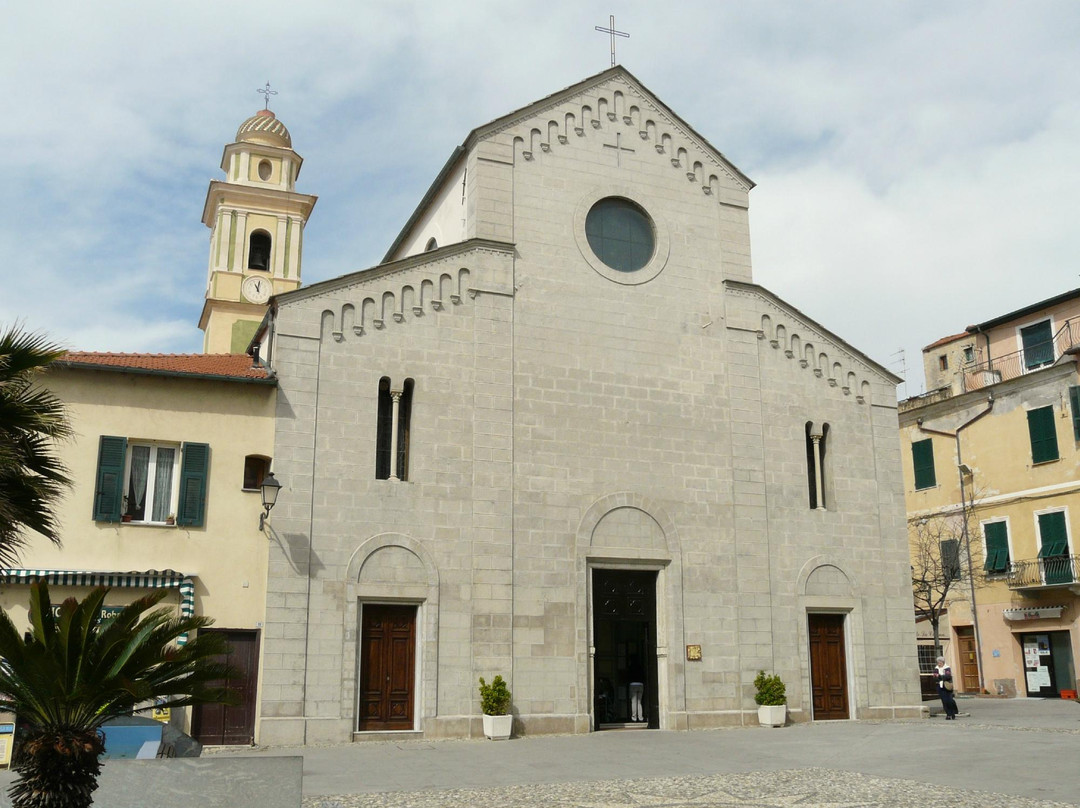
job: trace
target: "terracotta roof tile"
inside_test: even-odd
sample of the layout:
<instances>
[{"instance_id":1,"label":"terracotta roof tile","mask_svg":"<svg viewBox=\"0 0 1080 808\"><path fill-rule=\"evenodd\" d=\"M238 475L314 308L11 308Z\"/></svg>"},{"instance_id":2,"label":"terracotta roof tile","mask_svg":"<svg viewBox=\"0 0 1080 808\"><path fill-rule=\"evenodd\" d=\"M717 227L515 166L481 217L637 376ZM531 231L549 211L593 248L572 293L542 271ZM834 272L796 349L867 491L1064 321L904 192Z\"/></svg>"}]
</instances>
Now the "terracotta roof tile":
<instances>
[{"instance_id":1,"label":"terracotta roof tile","mask_svg":"<svg viewBox=\"0 0 1080 808\"><path fill-rule=\"evenodd\" d=\"M969 332L963 332L961 333L946 337L940 339L923 348L923 352L929 351L962 338L971 336Z\"/></svg>"},{"instance_id":2,"label":"terracotta roof tile","mask_svg":"<svg viewBox=\"0 0 1080 808\"><path fill-rule=\"evenodd\" d=\"M245 354L156 354L83 352L73 351L65 354L59 361L63 365L82 368L94 368L106 370L142 372L166 375L211 377L238 380L271 381L273 376L269 369L263 366L253 366L253 358Z\"/></svg>"}]
</instances>

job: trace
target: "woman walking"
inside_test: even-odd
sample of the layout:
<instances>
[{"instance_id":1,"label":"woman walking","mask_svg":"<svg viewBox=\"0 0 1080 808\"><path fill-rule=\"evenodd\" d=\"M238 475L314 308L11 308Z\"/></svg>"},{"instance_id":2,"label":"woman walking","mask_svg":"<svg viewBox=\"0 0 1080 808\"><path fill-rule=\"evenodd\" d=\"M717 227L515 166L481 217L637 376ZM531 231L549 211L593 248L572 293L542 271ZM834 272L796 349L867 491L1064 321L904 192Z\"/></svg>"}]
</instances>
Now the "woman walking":
<instances>
[{"instance_id":1,"label":"woman walking","mask_svg":"<svg viewBox=\"0 0 1080 808\"><path fill-rule=\"evenodd\" d=\"M946 715L946 720L955 720L958 710L954 696L954 684L951 669L943 657L939 656L934 673L940 699Z\"/></svg>"}]
</instances>

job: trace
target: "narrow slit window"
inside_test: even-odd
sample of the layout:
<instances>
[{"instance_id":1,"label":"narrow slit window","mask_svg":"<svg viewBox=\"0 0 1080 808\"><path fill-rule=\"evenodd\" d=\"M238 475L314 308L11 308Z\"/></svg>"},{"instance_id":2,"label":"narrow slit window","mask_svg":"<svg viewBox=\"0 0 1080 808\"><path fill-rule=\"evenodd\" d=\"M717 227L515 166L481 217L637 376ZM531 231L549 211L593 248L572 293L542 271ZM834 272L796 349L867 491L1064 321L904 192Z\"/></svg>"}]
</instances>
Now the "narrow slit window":
<instances>
[{"instance_id":1,"label":"narrow slit window","mask_svg":"<svg viewBox=\"0 0 1080 808\"><path fill-rule=\"evenodd\" d=\"M392 420L392 407L389 378L384 377L379 381L378 394L376 456L376 479L388 479L390 475L390 451Z\"/></svg>"},{"instance_id":2,"label":"narrow slit window","mask_svg":"<svg viewBox=\"0 0 1080 808\"><path fill-rule=\"evenodd\" d=\"M408 480L408 471L410 439L411 406L414 383L413 379L405 379L399 405L397 444L397 477L403 481Z\"/></svg>"},{"instance_id":3,"label":"narrow slit window","mask_svg":"<svg viewBox=\"0 0 1080 808\"><path fill-rule=\"evenodd\" d=\"M828 423L822 424L822 433L819 441L818 454L818 475L820 492L819 493L819 508L824 509L828 509L827 484L828 486L827 471L827 454L828 448L830 427Z\"/></svg>"},{"instance_id":4,"label":"narrow slit window","mask_svg":"<svg viewBox=\"0 0 1080 808\"><path fill-rule=\"evenodd\" d=\"M414 383L413 379L406 379L400 388L395 389L388 377L383 377L379 382L378 397L376 451L376 479L408 480L411 434L411 414Z\"/></svg>"},{"instance_id":5,"label":"narrow slit window","mask_svg":"<svg viewBox=\"0 0 1080 808\"><path fill-rule=\"evenodd\" d=\"M806 422L804 429L807 467L807 477L809 505L811 510L826 510L826 459L829 424L823 424L820 432L815 432L813 422Z\"/></svg>"}]
</instances>

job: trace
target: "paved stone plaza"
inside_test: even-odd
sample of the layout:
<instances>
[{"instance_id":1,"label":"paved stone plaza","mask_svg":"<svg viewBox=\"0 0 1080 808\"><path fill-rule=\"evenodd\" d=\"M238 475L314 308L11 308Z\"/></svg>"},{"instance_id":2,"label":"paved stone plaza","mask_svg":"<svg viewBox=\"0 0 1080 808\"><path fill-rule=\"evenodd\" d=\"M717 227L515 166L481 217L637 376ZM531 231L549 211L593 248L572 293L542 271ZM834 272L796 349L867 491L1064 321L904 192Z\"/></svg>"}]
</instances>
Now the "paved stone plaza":
<instances>
[{"instance_id":1,"label":"paved stone plaza","mask_svg":"<svg viewBox=\"0 0 1080 808\"><path fill-rule=\"evenodd\" d=\"M1028 699L1001 700L960 698L960 719L822 722L771 729L754 727L693 732L633 731L519 738L504 742L476 740L406 740L298 748L215 748L198 760L106 761L95 804L112 808L134 808L197 805L213 808L453 808L478 806L600 808L715 806L850 808L866 806L999 808L1080 805L1080 706L1076 702ZM4 793L13 776L5 770L0 773L0 806L10 805ZM936 714L941 705L929 702Z\"/></svg>"},{"instance_id":2,"label":"paved stone plaza","mask_svg":"<svg viewBox=\"0 0 1080 808\"><path fill-rule=\"evenodd\" d=\"M827 769L807 769L702 777L658 778L468 790L356 795L347 797L319 797L305 799L303 804L312 808L470 808L477 806L502 806L509 808L532 806L571 806L575 808L659 808L689 806L708 808L748 807L755 808L786 808L794 805L809 808L868 808L879 806L897 806L901 808L932 808L963 805L979 808L1045 808L1071 804L1029 799L1008 795L966 791L910 781L882 778Z\"/></svg>"},{"instance_id":3,"label":"paved stone plaza","mask_svg":"<svg viewBox=\"0 0 1080 808\"><path fill-rule=\"evenodd\" d=\"M775 729L750 728L683 733L655 732L596 733L582 736L521 738L502 743L479 741L406 741L309 749L305 753L304 808L456 808L460 806L571 806L575 808L622 808L626 806L808 806L839 808L862 806L974 806L978 808L1080 805L1080 773L1062 762L1080 760L1080 704L1053 700L960 699L961 720L947 723L938 717L920 721L826 722ZM298 750L266 750L256 754L293 754ZM929 702L936 715L941 705Z\"/></svg>"}]
</instances>

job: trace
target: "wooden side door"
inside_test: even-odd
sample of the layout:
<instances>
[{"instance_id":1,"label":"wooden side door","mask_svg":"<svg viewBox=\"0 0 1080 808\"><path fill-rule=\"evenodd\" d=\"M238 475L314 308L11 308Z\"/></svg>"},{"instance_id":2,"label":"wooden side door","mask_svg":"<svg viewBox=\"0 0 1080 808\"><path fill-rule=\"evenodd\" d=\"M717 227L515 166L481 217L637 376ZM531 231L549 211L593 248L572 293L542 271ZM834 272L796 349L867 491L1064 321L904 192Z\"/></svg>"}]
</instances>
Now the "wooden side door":
<instances>
[{"instance_id":1,"label":"wooden side door","mask_svg":"<svg viewBox=\"0 0 1080 808\"><path fill-rule=\"evenodd\" d=\"M814 720L832 720L849 718L848 696L846 682L846 653L844 633L844 616L837 614L808 614L813 715Z\"/></svg>"},{"instance_id":2,"label":"wooden side door","mask_svg":"<svg viewBox=\"0 0 1080 808\"><path fill-rule=\"evenodd\" d=\"M411 606L371 605L362 606L360 671L358 685L358 731L414 730L415 630L417 607Z\"/></svg>"},{"instance_id":3,"label":"wooden side door","mask_svg":"<svg viewBox=\"0 0 1080 808\"><path fill-rule=\"evenodd\" d=\"M238 695L239 701L238 705L206 704L194 706L192 716L192 735L204 745L249 745L254 741L255 709L257 696L258 654L258 632L253 630L203 629L206 633L224 634L228 652L217 661L227 662L238 674L222 683Z\"/></svg>"},{"instance_id":4,"label":"wooden side door","mask_svg":"<svg viewBox=\"0 0 1080 808\"><path fill-rule=\"evenodd\" d=\"M957 628L957 639L958 647L957 660L959 664L961 679L959 688L962 692L973 693L979 693L979 669L973 628L969 627Z\"/></svg>"}]
</instances>

